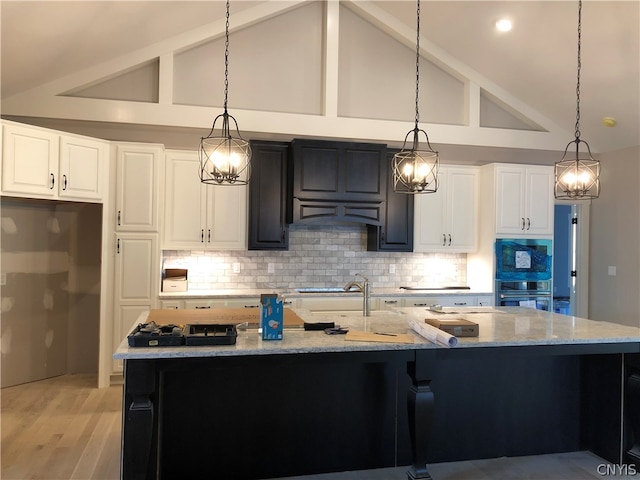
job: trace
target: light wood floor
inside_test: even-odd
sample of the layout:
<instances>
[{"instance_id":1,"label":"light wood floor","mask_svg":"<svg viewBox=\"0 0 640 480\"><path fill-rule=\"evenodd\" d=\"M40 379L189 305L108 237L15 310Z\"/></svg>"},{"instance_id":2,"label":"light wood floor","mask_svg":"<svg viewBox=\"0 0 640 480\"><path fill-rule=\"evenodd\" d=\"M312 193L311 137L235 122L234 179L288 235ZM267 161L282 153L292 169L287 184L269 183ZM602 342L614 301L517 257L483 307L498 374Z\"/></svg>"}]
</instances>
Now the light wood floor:
<instances>
[{"instance_id":1,"label":"light wood floor","mask_svg":"<svg viewBox=\"0 0 640 480\"><path fill-rule=\"evenodd\" d=\"M5 480L115 480L119 478L122 386L114 386L104 389L95 389L96 380L94 376L76 375L59 377L0 390L1 402L1 466L0 479ZM429 465L429 470L434 480L590 480L603 478L597 466L606 462L587 451L562 454L445 463ZM407 467L383 469L288 478L287 480L406 480ZM619 474L612 477L618 480L639 478Z\"/></svg>"}]
</instances>

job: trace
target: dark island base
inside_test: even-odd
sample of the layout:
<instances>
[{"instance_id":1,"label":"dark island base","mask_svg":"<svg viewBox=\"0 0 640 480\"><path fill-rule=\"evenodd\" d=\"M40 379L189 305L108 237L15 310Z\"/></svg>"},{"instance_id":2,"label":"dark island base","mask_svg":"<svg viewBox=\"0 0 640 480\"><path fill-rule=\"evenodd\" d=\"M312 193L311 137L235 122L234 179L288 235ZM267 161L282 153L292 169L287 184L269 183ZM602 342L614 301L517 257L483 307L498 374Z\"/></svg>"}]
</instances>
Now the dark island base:
<instances>
[{"instance_id":1,"label":"dark island base","mask_svg":"<svg viewBox=\"0 0 640 480\"><path fill-rule=\"evenodd\" d=\"M620 463L621 394L623 355L616 353L593 355L560 354L554 349L474 349L284 355L187 359L130 360L126 361L124 478L202 478L253 479L407 465L417 462L409 473L409 478L430 478L423 460L427 463L584 450L588 449L614 463ZM417 452L412 453L410 421L415 418Z\"/></svg>"}]
</instances>

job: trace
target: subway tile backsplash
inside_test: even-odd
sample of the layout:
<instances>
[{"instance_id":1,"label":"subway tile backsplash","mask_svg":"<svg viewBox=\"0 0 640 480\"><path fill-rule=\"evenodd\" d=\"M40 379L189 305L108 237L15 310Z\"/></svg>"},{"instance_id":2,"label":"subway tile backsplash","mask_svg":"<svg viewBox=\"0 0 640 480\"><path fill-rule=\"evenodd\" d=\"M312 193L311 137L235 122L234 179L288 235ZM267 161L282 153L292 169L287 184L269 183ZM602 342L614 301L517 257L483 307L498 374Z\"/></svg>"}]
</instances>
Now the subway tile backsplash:
<instances>
[{"instance_id":1,"label":"subway tile backsplash","mask_svg":"<svg viewBox=\"0 0 640 480\"><path fill-rule=\"evenodd\" d=\"M164 250L163 255L163 268L188 268L189 290L230 289L256 289L342 286L354 277L357 272L369 277L373 287L384 288L404 286L427 286L466 285L466 254L442 253L367 252L366 247L366 226L346 224L337 226L323 226L291 225L289 232L289 251L184 251ZM273 273L268 272L271 266Z\"/></svg>"}]
</instances>

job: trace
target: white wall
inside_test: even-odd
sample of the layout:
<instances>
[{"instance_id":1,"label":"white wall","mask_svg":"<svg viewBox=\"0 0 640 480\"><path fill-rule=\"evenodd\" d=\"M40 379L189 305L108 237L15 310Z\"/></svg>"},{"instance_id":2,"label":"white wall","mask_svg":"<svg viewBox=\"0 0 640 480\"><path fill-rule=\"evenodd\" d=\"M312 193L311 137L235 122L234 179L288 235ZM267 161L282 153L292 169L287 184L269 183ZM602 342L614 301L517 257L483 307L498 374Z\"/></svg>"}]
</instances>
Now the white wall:
<instances>
[{"instance_id":1,"label":"white wall","mask_svg":"<svg viewBox=\"0 0 640 480\"><path fill-rule=\"evenodd\" d=\"M590 248L589 317L595 320L609 321L634 326L640 326L640 188L640 146L601 155L601 197L592 201L591 209L590 238ZM608 267L616 267L616 276L608 275Z\"/></svg>"}]
</instances>

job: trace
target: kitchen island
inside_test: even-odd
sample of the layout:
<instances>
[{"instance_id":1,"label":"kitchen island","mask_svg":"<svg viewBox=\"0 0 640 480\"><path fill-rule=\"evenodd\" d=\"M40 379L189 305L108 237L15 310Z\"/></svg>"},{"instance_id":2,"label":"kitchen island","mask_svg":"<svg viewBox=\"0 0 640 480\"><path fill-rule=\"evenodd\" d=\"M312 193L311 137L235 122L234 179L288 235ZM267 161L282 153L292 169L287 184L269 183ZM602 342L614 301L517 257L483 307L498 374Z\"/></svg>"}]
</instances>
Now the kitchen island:
<instances>
[{"instance_id":1,"label":"kitchen island","mask_svg":"<svg viewBox=\"0 0 640 480\"><path fill-rule=\"evenodd\" d=\"M324 314L295 311L307 323L332 321L351 330L412 335L412 343L374 342L349 341L345 336L286 328L283 341L263 341L255 330L240 331L235 346L130 348L124 340L113 357L125 361L122 479L195 478L205 476L251 479L405 465L409 465L408 478L430 478L426 463L506 456L549 453L589 449L612 463L621 463L631 441L622 431L625 358L637 358L640 351L640 329L517 307L444 309L444 314L413 307L376 312L369 318L355 312ZM447 348L432 343L408 329L408 320L443 315L469 319L479 324L479 337L460 338L457 347Z\"/></svg>"}]
</instances>

